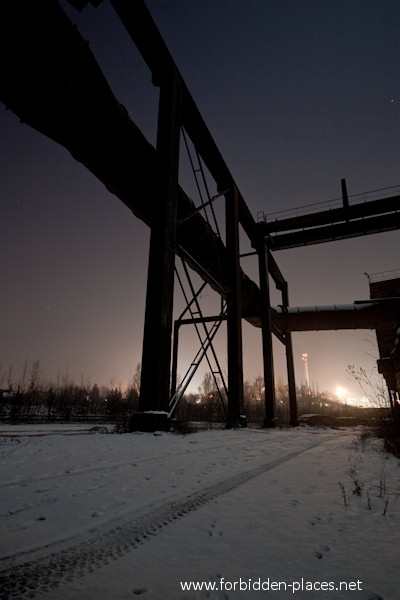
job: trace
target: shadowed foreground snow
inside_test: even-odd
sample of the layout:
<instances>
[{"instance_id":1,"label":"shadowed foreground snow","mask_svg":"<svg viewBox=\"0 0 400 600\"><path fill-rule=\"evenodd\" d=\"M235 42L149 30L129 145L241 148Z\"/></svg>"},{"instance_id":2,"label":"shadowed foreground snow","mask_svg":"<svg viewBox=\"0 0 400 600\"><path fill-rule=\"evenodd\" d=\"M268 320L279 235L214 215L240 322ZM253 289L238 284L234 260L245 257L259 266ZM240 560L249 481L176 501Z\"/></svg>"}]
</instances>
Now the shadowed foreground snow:
<instances>
[{"instance_id":1,"label":"shadowed foreground snow","mask_svg":"<svg viewBox=\"0 0 400 600\"><path fill-rule=\"evenodd\" d=\"M311 599L398 600L398 561L400 509L400 461L380 452L377 440L360 442L360 431L320 429L209 431L183 436L170 433L121 435L91 431L83 425L0 426L0 430L1 476L0 503L2 581L0 598L38 598L46 600L126 600L140 597L144 600L193 599ZM203 589L182 590L181 582L203 583Z\"/></svg>"}]
</instances>

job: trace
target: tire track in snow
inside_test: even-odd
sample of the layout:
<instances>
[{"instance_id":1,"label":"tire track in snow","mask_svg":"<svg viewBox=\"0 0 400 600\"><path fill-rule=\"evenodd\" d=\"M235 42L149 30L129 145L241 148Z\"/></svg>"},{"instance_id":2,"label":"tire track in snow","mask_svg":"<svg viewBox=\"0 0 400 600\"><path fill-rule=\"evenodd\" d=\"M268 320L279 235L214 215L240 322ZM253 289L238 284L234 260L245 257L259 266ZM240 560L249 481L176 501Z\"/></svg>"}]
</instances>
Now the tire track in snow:
<instances>
[{"instance_id":1,"label":"tire track in snow","mask_svg":"<svg viewBox=\"0 0 400 600\"><path fill-rule=\"evenodd\" d=\"M252 479L324 443L325 439L279 457L269 462L195 491L180 499L171 501L138 517L131 521L127 520L121 524L66 549L49 553L49 546L43 548L44 556L8 567L0 572L0 600L9 600L34 598L86 574L106 565L111 561L123 556L156 535L163 529L189 513L198 509L222 495L234 489ZM19 555L15 555L8 560L15 561Z\"/></svg>"},{"instance_id":2,"label":"tire track in snow","mask_svg":"<svg viewBox=\"0 0 400 600\"><path fill-rule=\"evenodd\" d=\"M8 480L0 481L0 488L25 485L49 480L53 481L68 474L68 476L76 476L85 475L97 472L113 470L126 466L136 466L145 463L158 460L164 460L167 458L180 456L182 455L187 456L187 451L172 452L167 455L163 454L147 457L125 459L120 461L82 466L78 467L69 467L64 470L27 477L25 475ZM227 446L219 445L190 449L190 454L198 454L206 451L217 450ZM242 447L242 442L234 444L230 443L230 448L238 447Z\"/></svg>"}]
</instances>

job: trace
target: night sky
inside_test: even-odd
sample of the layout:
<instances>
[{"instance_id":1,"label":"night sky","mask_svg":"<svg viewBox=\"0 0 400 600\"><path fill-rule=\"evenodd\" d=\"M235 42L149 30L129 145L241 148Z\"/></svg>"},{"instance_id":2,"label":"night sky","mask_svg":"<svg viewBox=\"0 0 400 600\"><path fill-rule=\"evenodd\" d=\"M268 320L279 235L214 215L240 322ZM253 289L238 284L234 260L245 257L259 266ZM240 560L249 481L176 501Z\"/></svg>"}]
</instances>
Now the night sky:
<instances>
[{"instance_id":1,"label":"night sky","mask_svg":"<svg viewBox=\"0 0 400 600\"><path fill-rule=\"evenodd\" d=\"M341 197L340 178L346 178L349 195L399 185L400 145L400 2L393 0L145 0L148 7L254 218L260 210L266 214ZM16 380L25 361L39 360L46 381L68 376L76 382L126 385L141 359L149 229L65 150L23 123L0 104L1 283L0 358L4 375L12 364ZM369 297L368 274L400 268L399 251L400 232L394 232L278 252L273 254L289 284L291 305L342 304ZM92 48L118 100L125 105L131 117L153 145L156 138L158 90L152 86L150 73L107 0L96 9L89 6L81 13L60 2ZM305 381L301 353L308 352L310 379L319 390L335 391L338 384L348 389L351 396L363 395L347 373L349 363L372 370L377 356L372 332L361 331L303 333L293 334L297 384ZM252 380L262 373L260 331L243 322L245 379ZM182 375L197 345L189 333L184 336L179 370ZM283 349L276 343L276 380L286 380ZM193 182L182 157L181 184L195 200ZM257 281L257 265L255 258L242 258L242 268ZM222 366L226 370L225 339L222 334L218 342ZM220 302L211 289L204 293L206 303ZM280 303L280 295L272 290L272 303ZM177 288L177 314L182 305ZM250 250L244 238L241 251Z\"/></svg>"}]
</instances>

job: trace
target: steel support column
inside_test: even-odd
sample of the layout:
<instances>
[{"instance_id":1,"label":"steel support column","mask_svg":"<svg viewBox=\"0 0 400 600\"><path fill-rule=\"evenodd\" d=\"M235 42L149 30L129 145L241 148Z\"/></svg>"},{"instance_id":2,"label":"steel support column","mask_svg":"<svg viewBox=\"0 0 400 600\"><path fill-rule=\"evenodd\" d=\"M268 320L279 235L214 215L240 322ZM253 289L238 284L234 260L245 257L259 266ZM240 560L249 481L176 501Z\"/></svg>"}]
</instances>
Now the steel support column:
<instances>
[{"instance_id":1,"label":"steel support column","mask_svg":"<svg viewBox=\"0 0 400 600\"><path fill-rule=\"evenodd\" d=\"M173 337L173 348L172 359L171 382L171 387L170 394L172 398L176 391L177 386L178 370L177 372L178 364L178 356L179 336L179 332L181 323L177 319L174 324Z\"/></svg>"},{"instance_id":2,"label":"steel support column","mask_svg":"<svg viewBox=\"0 0 400 600\"><path fill-rule=\"evenodd\" d=\"M341 180L341 186L343 203L343 207L344 209L348 209L349 207L349 199L347 189L346 181L343 177Z\"/></svg>"},{"instance_id":3,"label":"steel support column","mask_svg":"<svg viewBox=\"0 0 400 600\"><path fill-rule=\"evenodd\" d=\"M270 428L275 427L275 390L272 339L272 325L270 309L269 275L268 262L268 250L264 240L265 239L261 239L257 248L259 263L259 276L260 282L261 304L262 339L263 361L265 396L265 413L264 426Z\"/></svg>"},{"instance_id":4,"label":"steel support column","mask_svg":"<svg viewBox=\"0 0 400 600\"><path fill-rule=\"evenodd\" d=\"M288 381L289 404L290 410L290 425L294 426L298 425L297 399L296 394L296 389L294 369L293 350L291 332L287 331L285 334L285 339L286 357ZM286 281L282 291L282 302L284 307L288 307L289 305L288 283Z\"/></svg>"},{"instance_id":5,"label":"steel support column","mask_svg":"<svg viewBox=\"0 0 400 600\"><path fill-rule=\"evenodd\" d=\"M227 427L238 427L241 423L241 408L243 404L243 365L242 342L241 313L242 309L241 302L240 252L239 243L239 195L236 186L225 194L226 239L228 292L227 301L227 337L228 359L228 404Z\"/></svg>"},{"instance_id":6,"label":"steel support column","mask_svg":"<svg viewBox=\"0 0 400 600\"><path fill-rule=\"evenodd\" d=\"M176 245L178 173L179 167L180 116L180 79L177 70L173 68L164 77L160 90L157 151L160 174L158 189L159 198L151 199L159 208L154 212L151 224L151 233L148 272L145 319L143 344L141 386L139 411L133 418L133 427L137 429L151 430L168 427L167 417L169 405L171 346L173 311L174 273Z\"/></svg>"}]
</instances>

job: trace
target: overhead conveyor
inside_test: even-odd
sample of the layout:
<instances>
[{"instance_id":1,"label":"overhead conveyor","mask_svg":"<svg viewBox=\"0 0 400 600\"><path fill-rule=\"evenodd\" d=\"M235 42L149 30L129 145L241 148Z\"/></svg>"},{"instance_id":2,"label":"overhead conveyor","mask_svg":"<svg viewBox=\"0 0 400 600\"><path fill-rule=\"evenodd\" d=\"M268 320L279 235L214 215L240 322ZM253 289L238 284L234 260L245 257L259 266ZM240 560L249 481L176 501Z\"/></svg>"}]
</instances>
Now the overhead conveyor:
<instances>
[{"instance_id":1,"label":"overhead conveyor","mask_svg":"<svg viewBox=\"0 0 400 600\"><path fill-rule=\"evenodd\" d=\"M171 349L175 255L177 255L223 298L226 307L217 318L227 322L228 374L227 391L228 395L227 426L239 426L243 393L241 318L261 329L265 386L266 426L274 426L274 381L272 347L272 333L284 343L287 355L289 390L292 424L297 422L291 331L301 327L335 328L349 318L354 325L357 319L380 318L377 305L337 309L296 310L289 307L288 286L270 250L357 235L371 210L385 209L384 222L391 221L391 229L400 227L397 209L399 197L362 209L349 206L346 197L333 222L327 215L308 216L306 221L263 223L255 222L143 0L110 0L113 6L150 70L153 83L160 88L157 143L155 147L150 144L115 96L86 41L56 1L7 0L2 7L0 26L0 46L2 61L0 100L24 122L64 147L93 174L140 219L151 228L148 281L142 363L141 399L136 426L150 429L168 425L171 410L176 404L170 393ZM191 140L198 160L205 166L215 183L217 195L196 206L179 184L179 157L181 132ZM243 229L258 257L259 284L246 275L240 265L239 226ZM226 236L224 242L201 212L217 197L224 203ZM269 278L282 294L282 308L270 309ZM88 4L85 0L69 0L80 11ZM363 232L387 230L389 225L378 224ZM92 4L97 7L102 0L93 0ZM208 330L206 337L210 338L215 330ZM201 323L210 320L201 315Z\"/></svg>"},{"instance_id":2,"label":"overhead conveyor","mask_svg":"<svg viewBox=\"0 0 400 600\"><path fill-rule=\"evenodd\" d=\"M338 206L338 200L315 204L276 214L266 215L261 211L258 216L258 226L263 236L267 239L269 247L274 250L281 250L322 243L396 230L400 228L400 185L349 196L347 194L346 182L342 178L342 185L343 195L341 201L342 205Z\"/></svg>"}]
</instances>

